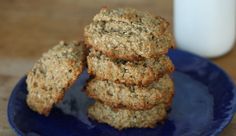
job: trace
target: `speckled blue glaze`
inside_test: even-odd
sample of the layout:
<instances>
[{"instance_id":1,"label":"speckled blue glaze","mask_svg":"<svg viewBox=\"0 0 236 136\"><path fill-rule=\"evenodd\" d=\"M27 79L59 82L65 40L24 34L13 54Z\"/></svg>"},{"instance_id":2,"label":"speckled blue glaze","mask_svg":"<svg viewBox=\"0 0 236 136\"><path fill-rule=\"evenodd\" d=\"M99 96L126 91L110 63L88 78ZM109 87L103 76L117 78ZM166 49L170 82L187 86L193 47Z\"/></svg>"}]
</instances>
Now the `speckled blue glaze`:
<instances>
[{"instance_id":1,"label":"speckled blue glaze","mask_svg":"<svg viewBox=\"0 0 236 136\"><path fill-rule=\"evenodd\" d=\"M36 113L31 111L27 106L25 101L27 92L26 89L25 77L22 78L15 87L10 97L8 107L8 119L10 124L18 135L27 136L110 136L108 135L116 136L120 135L125 136L155 136L159 135L164 136L213 136L218 135L231 120L234 114L236 102L236 89L230 78L217 66L207 60L189 53L179 50L172 51L172 49L169 53L169 55L176 67L176 72L174 72L172 76L175 83L175 94L172 106L168 114L168 119L163 123L158 125L152 129L142 129L132 128L119 131L105 124L98 123L87 118L87 108L93 101L87 97L83 91L83 88L89 76L85 71L72 87L66 95L63 101L54 108L48 117L41 116Z\"/></svg>"}]
</instances>

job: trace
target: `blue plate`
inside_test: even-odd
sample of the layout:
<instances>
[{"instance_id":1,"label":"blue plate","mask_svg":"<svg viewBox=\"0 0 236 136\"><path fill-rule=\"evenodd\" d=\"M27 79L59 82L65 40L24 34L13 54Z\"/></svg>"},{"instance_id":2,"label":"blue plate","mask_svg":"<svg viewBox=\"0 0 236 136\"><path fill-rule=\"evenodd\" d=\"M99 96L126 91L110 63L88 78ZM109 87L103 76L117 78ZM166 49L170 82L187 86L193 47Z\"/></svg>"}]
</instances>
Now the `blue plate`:
<instances>
[{"instance_id":1,"label":"blue plate","mask_svg":"<svg viewBox=\"0 0 236 136\"><path fill-rule=\"evenodd\" d=\"M93 101L86 96L83 90L86 81L89 77L85 71L67 93L63 101L54 108L53 109L50 116L46 117L39 115L28 108L25 101L27 92L26 89L26 75L18 82L11 95L8 106L8 118L11 125L18 135L27 136L88 136L107 136L111 135L114 136L118 135L127 136L155 136L159 135L166 136L209 136L218 135L229 122L231 121L234 114L236 102L236 89L231 79L227 76L225 72L218 67L207 60L186 52L178 50L174 51L170 50L169 55L176 67L176 72L172 74L175 84L175 94L172 106L169 112L167 120L162 124L157 125L154 129L142 129L132 128L119 131L105 124L98 123L94 121L89 120L87 116L87 108Z\"/></svg>"}]
</instances>

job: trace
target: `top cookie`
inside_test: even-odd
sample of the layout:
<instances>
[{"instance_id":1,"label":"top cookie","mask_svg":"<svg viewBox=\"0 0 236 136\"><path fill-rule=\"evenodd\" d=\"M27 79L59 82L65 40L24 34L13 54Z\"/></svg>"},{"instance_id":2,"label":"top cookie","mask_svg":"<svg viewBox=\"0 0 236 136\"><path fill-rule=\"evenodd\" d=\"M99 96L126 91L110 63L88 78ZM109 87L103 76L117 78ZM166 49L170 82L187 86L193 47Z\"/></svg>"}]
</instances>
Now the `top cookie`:
<instances>
[{"instance_id":1,"label":"top cookie","mask_svg":"<svg viewBox=\"0 0 236 136\"><path fill-rule=\"evenodd\" d=\"M58 103L59 101L63 99L65 91L67 90L82 72L84 64L85 58L85 48L83 42L73 42L69 43L61 42L51 49L40 58L33 67L31 71L28 73L26 82L27 82L28 95L27 96L27 103L30 108L34 111L47 116L50 112L50 111L54 104Z\"/></svg>"},{"instance_id":2,"label":"top cookie","mask_svg":"<svg viewBox=\"0 0 236 136\"><path fill-rule=\"evenodd\" d=\"M136 11L138 10L128 8L120 9L108 9L104 8L94 17L93 22L89 25L85 27L85 40L87 44L109 56L115 58L119 58L129 60L137 60L143 58L152 58L167 53L168 49L174 46L172 35L166 30L169 24L166 20L160 17L155 17L150 14L146 12Z\"/></svg>"}]
</instances>

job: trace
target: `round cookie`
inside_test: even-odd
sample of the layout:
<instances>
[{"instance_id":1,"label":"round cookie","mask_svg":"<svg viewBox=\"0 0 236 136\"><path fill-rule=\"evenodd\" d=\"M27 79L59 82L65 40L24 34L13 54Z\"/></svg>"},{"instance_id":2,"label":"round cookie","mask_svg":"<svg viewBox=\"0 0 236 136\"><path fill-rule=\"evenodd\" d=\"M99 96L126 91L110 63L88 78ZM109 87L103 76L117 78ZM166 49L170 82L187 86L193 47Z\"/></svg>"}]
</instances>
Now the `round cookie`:
<instances>
[{"instance_id":1,"label":"round cookie","mask_svg":"<svg viewBox=\"0 0 236 136\"><path fill-rule=\"evenodd\" d=\"M111 9L103 8L94 18L92 23L85 27L85 31L84 34L85 38L85 42L91 47L95 49L100 51L110 57L123 59L128 60L139 60L145 58L154 58L167 53L169 48L174 47L174 43L173 38L170 32L168 32L167 28L169 24L166 20L160 17L155 17L145 12L138 11L134 9L129 8Z\"/></svg>"},{"instance_id":2,"label":"round cookie","mask_svg":"<svg viewBox=\"0 0 236 136\"><path fill-rule=\"evenodd\" d=\"M42 57L35 63L31 71L28 73L26 82L27 84L27 88L28 92L27 97L27 101L26 99L28 105L32 110L44 115L47 116L50 112L53 105L58 103L59 101L63 99L65 91L67 90L82 72L84 64L85 58L85 47L83 42L76 42L66 43L62 41L57 45L51 49L46 53L44 53Z\"/></svg>"},{"instance_id":3,"label":"round cookie","mask_svg":"<svg viewBox=\"0 0 236 136\"><path fill-rule=\"evenodd\" d=\"M132 85L136 85L143 86L147 85L160 78L165 74L171 73L174 69L174 66L168 56L161 56L157 59L151 58L152 59L147 59L140 61L127 61L119 59L113 59L108 57L100 52L93 50L95 49L90 49L90 53L87 57L88 69L89 74L95 75L97 78L102 79L110 80L115 82L127 84Z\"/></svg>"},{"instance_id":4,"label":"round cookie","mask_svg":"<svg viewBox=\"0 0 236 136\"><path fill-rule=\"evenodd\" d=\"M158 81L155 81L149 85L145 87L133 86L128 86L124 84L121 84L106 80L100 80L95 78L88 82L86 89L86 92L88 96L94 99L102 102L111 107L118 108L122 108L124 107L128 109L135 110L144 110L149 109L163 102L166 106L168 109L172 101L172 99L174 92L174 85L172 80L169 75L166 75Z\"/></svg>"},{"instance_id":5,"label":"round cookie","mask_svg":"<svg viewBox=\"0 0 236 136\"><path fill-rule=\"evenodd\" d=\"M120 130L126 128L131 128L135 127L140 128L150 128L154 127L157 123L162 121L166 118L167 112L166 112L164 104L160 104L148 110L132 110L121 108L112 108L106 105L99 102L95 102L95 104L88 108L88 114L90 118L96 120L101 123L105 123L110 125Z\"/></svg>"}]
</instances>

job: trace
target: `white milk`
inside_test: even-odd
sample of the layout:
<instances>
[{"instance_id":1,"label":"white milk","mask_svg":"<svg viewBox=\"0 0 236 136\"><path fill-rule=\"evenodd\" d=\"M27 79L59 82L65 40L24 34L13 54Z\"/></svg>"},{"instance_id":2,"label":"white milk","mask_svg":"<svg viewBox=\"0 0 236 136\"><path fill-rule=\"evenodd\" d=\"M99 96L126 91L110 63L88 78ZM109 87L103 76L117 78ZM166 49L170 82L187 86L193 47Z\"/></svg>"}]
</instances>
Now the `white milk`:
<instances>
[{"instance_id":1,"label":"white milk","mask_svg":"<svg viewBox=\"0 0 236 136\"><path fill-rule=\"evenodd\" d=\"M200 55L206 57L215 57L220 56L228 52L233 47L235 39L236 23L236 0L174 0L174 31L177 44L177 47Z\"/></svg>"}]
</instances>

